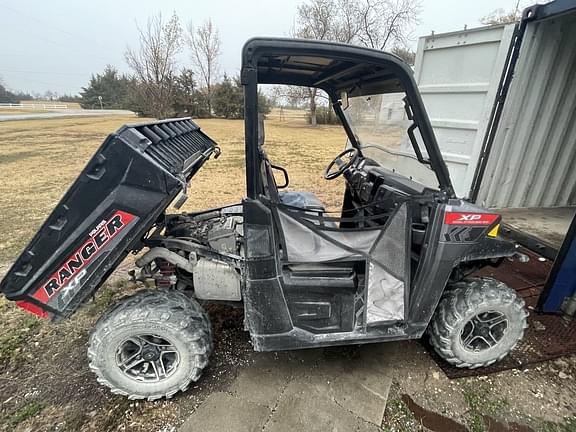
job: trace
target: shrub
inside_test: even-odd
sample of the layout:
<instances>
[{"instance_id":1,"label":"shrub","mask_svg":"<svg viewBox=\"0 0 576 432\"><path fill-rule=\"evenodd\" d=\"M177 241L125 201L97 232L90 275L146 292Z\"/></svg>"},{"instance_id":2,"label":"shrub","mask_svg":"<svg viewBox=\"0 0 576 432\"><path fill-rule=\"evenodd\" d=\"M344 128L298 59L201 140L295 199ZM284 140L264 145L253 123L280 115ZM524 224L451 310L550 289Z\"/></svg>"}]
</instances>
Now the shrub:
<instances>
[{"instance_id":1,"label":"shrub","mask_svg":"<svg viewBox=\"0 0 576 432\"><path fill-rule=\"evenodd\" d=\"M340 124L340 119L336 115L331 107L318 106L316 109L316 116L317 124ZM311 115L309 111L306 114L306 120L308 124L312 123Z\"/></svg>"}]
</instances>

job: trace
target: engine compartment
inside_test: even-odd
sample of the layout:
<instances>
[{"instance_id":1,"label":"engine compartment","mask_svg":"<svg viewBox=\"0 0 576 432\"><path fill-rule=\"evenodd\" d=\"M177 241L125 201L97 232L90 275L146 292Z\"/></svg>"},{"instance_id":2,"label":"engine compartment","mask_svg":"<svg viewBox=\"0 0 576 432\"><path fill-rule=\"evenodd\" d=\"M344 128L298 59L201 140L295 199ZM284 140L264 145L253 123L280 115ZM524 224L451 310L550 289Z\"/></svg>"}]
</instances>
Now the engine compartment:
<instances>
[{"instance_id":1,"label":"engine compartment","mask_svg":"<svg viewBox=\"0 0 576 432\"><path fill-rule=\"evenodd\" d=\"M142 268L137 280L154 279L156 287L171 288L189 292L197 298L203 300L237 302L241 301L242 280L241 276L244 251L244 233L242 207L240 204L198 213L185 213L174 215L166 215L161 226L162 235L153 235L143 243L151 249L135 263ZM155 253L152 260L148 260L146 256Z\"/></svg>"},{"instance_id":2,"label":"engine compartment","mask_svg":"<svg viewBox=\"0 0 576 432\"><path fill-rule=\"evenodd\" d=\"M207 246L218 252L243 256L243 238L244 234L243 223L243 214L241 204L231 206L200 213L186 213L175 215L167 215L165 224L166 230L166 237L170 237L192 239L197 243Z\"/></svg>"}]
</instances>

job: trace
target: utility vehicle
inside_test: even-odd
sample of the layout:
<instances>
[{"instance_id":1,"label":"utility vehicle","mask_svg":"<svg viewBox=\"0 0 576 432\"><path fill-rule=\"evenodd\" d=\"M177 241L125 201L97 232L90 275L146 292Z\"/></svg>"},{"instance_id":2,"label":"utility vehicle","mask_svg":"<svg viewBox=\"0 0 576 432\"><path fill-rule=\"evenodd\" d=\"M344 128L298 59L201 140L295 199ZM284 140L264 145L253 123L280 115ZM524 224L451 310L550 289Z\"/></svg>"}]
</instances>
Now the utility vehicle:
<instances>
[{"instance_id":1,"label":"utility vehicle","mask_svg":"<svg viewBox=\"0 0 576 432\"><path fill-rule=\"evenodd\" d=\"M455 197L447 170L409 66L392 54L370 49L320 41L258 38L248 41L242 51L241 80L245 90L245 146L247 197L240 203L195 213L166 214L170 203L182 204L190 180L206 162L220 153L219 146L187 118L125 126L109 136L7 274L0 287L6 297L32 313L58 321L71 315L106 279L128 253L139 253L134 280L153 281L156 288L139 291L113 305L99 320L89 340L88 360L99 381L117 393L137 400L170 397L197 379L207 364L213 345L210 321L200 304L209 301L231 302L244 308L245 324L255 351L270 351L420 338L427 331L437 353L456 366L474 368L492 364L507 355L523 336L527 315L523 302L514 291L498 280L468 277L472 272L505 259L522 259L514 244L498 237L500 216ZM281 191L289 185L288 172L267 157L263 121L257 110L259 84L280 84L309 87L325 91L347 137L343 150L324 170L325 181L345 178L341 210L331 214L313 192ZM394 125L389 135L378 124Z\"/></svg>"}]
</instances>

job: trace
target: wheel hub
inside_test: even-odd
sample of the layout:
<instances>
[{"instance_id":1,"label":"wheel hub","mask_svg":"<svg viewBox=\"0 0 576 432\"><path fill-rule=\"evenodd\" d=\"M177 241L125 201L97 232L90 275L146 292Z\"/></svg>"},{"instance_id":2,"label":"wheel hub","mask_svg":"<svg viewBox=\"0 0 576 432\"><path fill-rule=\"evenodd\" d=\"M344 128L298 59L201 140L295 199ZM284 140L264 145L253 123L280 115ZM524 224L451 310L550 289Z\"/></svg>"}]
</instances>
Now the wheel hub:
<instances>
[{"instance_id":1,"label":"wheel hub","mask_svg":"<svg viewBox=\"0 0 576 432\"><path fill-rule=\"evenodd\" d=\"M155 361L159 359L159 353L157 349L153 348L152 349L148 348L149 349L143 350L142 358L147 361Z\"/></svg>"},{"instance_id":2,"label":"wheel hub","mask_svg":"<svg viewBox=\"0 0 576 432\"><path fill-rule=\"evenodd\" d=\"M460 342L465 349L470 351L477 352L493 348L503 339L508 327L508 321L504 314L498 311L487 311L476 315L465 324L460 335Z\"/></svg>"},{"instance_id":3,"label":"wheel hub","mask_svg":"<svg viewBox=\"0 0 576 432\"><path fill-rule=\"evenodd\" d=\"M179 352L173 344L164 338L151 334L139 335L128 338L121 343L116 350L116 365L124 374L134 380L148 382L157 382L165 379L172 375L177 369L180 359Z\"/></svg>"}]
</instances>

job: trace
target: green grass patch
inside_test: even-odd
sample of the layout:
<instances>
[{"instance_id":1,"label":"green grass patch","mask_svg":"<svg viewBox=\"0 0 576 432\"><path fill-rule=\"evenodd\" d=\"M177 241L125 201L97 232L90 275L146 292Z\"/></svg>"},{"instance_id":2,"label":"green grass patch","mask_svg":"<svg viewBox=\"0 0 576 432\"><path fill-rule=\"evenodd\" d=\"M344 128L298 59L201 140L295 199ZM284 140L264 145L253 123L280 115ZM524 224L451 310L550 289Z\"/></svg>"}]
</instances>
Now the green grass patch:
<instances>
[{"instance_id":1,"label":"green grass patch","mask_svg":"<svg viewBox=\"0 0 576 432\"><path fill-rule=\"evenodd\" d=\"M490 387L484 383L476 382L473 384L467 384L464 388L463 393L465 400L468 405L469 409L467 416L467 423L471 432L483 432L486 430L483 418L483 416L488 416L496 418L502 417L510 408L510 403L505 397L496 397Z\"/></svg>"},{"instance_id":2,"label":"green grass patch","mask_svg":"<svg viewBox=\"0 0 576 432\"><path fill-rule=\"evenodd\" d=\"M0 334L0 364L10 362L16 362L21 359L23 352L23 348L26 342L26 340L36 334L41 325L40 319L30 315L27 315L20 323L18 327L14 329L9 328L4 330L5 334Z\"/></svg>"},{"instance_id":3,"label":"green grass patch","mask_svg":"<svg viewBox=\"0 0 576 432\"><path fill-rule=\"evenodd\" d=\"M536 430L540 432L576 432L576 416L573 416L566 419L564 423L561 424L545 421L540 422L536 427Z\"/></svg>"},{"instance_id":4,"label":"green grass patch","mask_svg":"<svg viewBox=\"0 0 576 432\"><path fill-rule=\"evenodd\" d=\"M417 422L413 414L401 398L396 398L396 397L387 401L386 408L385 419L382 428L384 431L407 432L413 432Z\"/></svg>"},{"instance_id":5,"label":"green grass patch","mask_svg":"<svg viewBox=\"0 0 576 432\"><path fill-rule=\"evenodd\" d=\"M11 334L5 335L0 336L0 364L11 361L16 361L20 357L22 349L23 344L25 339L23 334L19 333L15 333Z\"/></svg>"},{"instance_id":6,"label":"green grass patch","mask_svg":"<svg viewBox=\"0 0 576 432\"><path fill-rule=\"evenodd\" d=\"M31 401L14 412L10 418L9 421L12 426L15 426L29 419L34 417L41 412L45 405L35 401Z\"/></svg>"}]
</instances>

